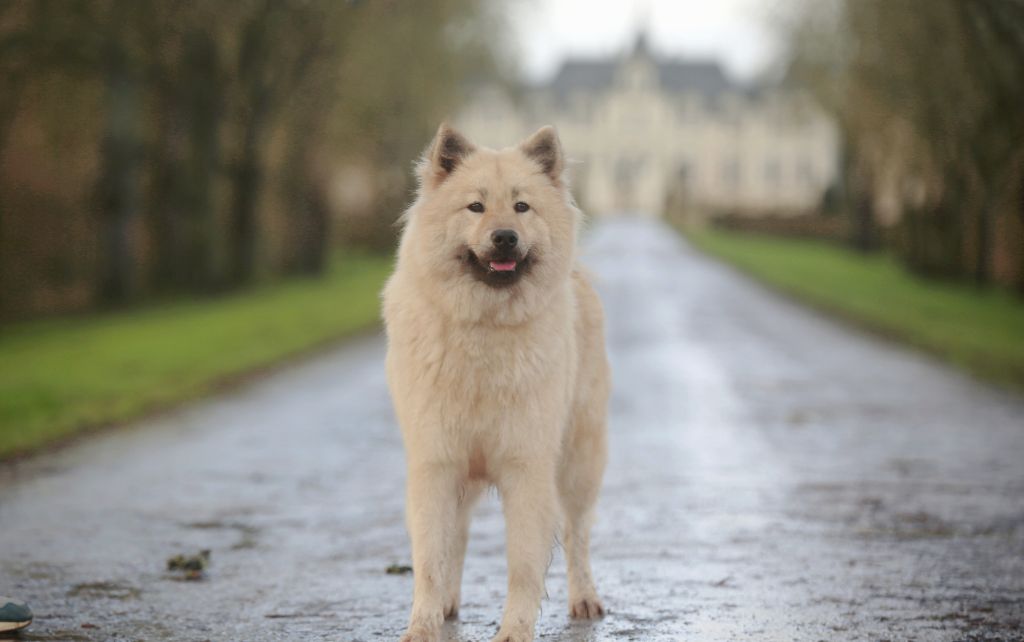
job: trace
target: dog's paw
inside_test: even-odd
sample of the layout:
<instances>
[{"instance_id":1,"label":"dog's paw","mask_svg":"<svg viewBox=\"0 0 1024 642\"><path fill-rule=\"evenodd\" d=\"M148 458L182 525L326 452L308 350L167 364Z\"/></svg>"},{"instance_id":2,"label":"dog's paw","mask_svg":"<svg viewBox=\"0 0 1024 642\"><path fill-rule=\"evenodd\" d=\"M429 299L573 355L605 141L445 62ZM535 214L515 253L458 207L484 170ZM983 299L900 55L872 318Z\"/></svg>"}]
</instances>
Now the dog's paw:
<instances>
[{"instance_id":1,"label":"dog's paw","mask_svg":"<svg viewBox=\"0 0 1024 642\"><path fill-rule=\"evenodd\" d=\"M603 617L605 614L605 610L600 600L595 593L581 597L574 598L570 601L569 612L571 618L578 619L594 619Z\"/></svg>"},{"instance_id":2,"label":"dog's paw","mask_svg":"<svg viewBox=\"0 0 1024 642\"><path fill-rule=\"evenodd\" d=\"M491 642L532 642L534 638L534 632L533 627L519 626L514 627L510 626L503 626L495 637L492 638Z\"/></svg>"},{"instance_id":3,"label":"dog's paw","mask_svg":"<svg viewBox=\"0 0 1024 642\"><path fill-rule=\"evenodd\" d=\"M440 631L432 631L425 627L419 626L411 626L400 639L400 642L439 642L441 638Z\"/></svg>"}]
</instances>

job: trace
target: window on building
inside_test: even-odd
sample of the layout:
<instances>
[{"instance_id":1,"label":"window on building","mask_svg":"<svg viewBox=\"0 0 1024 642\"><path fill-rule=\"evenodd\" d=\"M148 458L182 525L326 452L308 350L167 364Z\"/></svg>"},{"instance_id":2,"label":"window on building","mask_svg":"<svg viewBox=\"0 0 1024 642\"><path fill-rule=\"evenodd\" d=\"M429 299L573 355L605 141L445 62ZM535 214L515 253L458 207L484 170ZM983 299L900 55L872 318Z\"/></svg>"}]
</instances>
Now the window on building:
<instances>
[{"instance_id":1,"label":"window on building","mask_svg":"<svg viewBox=\"0 0 1024 642\"><path fill-rule=\"evenodd\" d=\"M772 158L765 161L764 172L765 182L769 187L777 189L777 188L781 187L782 179L781 164L778 159Z\"/></svg>"},{"instance_id":2,"label":"window on building","mask_svg":"<svg viewBox=\"0 0 1024 642\"><path fill-rule=\"evenodd\" d=\"M592 101L583 96L577 96L574 102L574 108L578 122L582 124L590 124L592 113Z\"/></svg>"},{"instance_id":3,"label":"window on building","mask_svg":"<svg viewBox=\"0 0 1024 642\"><path fill-rule=\"evenodd\" d=\"M723 163L721 173L722 182L730 188L739 188L741 181L741 167L738 159L732 158Z\"/></svg>"},{"instance_id":4,"label":"window on building","mask_svg":"<svg viewBox=\"0 0 1024 642\"><path fill-rule=\"evenodd\" d=\"M817 179L814 164L810 159L805 157L799 160L796 167L796 173L800 181L807 186L813 186L817 184Z\"/></svg>"},{"instance_id":5,"label":"window on building","mask_svg":"<svg viewBox=\"0 0 1024 642\"><path fill-rule=\"evenodd\" d=\"M688 188L692 179L692 167L688 161L682 161L678 166L676 179L677 185L681 188Z\"/></svg>"}]
</instances>

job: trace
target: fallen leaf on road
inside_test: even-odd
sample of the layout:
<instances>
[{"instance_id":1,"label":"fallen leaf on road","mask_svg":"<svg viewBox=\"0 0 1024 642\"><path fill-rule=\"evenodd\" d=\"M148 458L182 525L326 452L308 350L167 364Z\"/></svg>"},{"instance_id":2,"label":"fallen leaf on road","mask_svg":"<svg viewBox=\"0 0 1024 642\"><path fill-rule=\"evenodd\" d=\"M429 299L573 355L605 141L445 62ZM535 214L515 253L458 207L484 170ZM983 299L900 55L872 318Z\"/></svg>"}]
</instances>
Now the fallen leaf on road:
<instances>
[{"instance_id":1,"label":"fallen leaf on road","mask_svg":"<svg viewBox=\"0 0 1024 642\"><path fill-rule=\"evenodd\" d=\"M176 555L168 559L167 564L168 571L182 571L184 579L193 581L203 579L205 570L209 566L211 554L210 549L203 549L196 555L187 556L182 554Z\"/></svg>"}]
</instances>

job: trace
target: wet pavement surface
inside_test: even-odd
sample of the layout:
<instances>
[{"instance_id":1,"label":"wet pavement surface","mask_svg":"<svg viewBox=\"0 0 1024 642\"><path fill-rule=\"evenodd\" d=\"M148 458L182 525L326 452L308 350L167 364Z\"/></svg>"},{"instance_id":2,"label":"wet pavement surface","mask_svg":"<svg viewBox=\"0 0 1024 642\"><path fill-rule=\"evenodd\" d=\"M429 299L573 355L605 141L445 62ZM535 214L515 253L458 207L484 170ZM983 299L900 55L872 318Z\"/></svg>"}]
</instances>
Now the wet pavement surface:
<instances>
[{"instance_id":1,"label":"wet pavement surface","mask_svg":"<svg viewBox=\"0 0 1024 642\"><path fill-rule=\"evenodd\" d=\"M594 572L609 615L597 623L572 623L567 616L564 559L556 551L537 637L552 640L1024 640L1024 400L973 381L929 358L847 328L770 293L729 269L697 254L659 223L622 220L599 224L587 238L587 257L605 302L615 387L611 410L610 460L593 537ZM0 470L0 593L28 599L38 618L24 640L396 640L404 628L411 600L412 576L385 571L410 559L403 519L404 461L385 386L383 338L370 336L219 396ZM495 632L505 591L504 534L497 500L492 496L477 509L466 564L461 621L445 625L452 640L487 640ZM164 570L168 557L210 548L213 563L203 581L185 582Z\"/></svg>"}]
</instances>

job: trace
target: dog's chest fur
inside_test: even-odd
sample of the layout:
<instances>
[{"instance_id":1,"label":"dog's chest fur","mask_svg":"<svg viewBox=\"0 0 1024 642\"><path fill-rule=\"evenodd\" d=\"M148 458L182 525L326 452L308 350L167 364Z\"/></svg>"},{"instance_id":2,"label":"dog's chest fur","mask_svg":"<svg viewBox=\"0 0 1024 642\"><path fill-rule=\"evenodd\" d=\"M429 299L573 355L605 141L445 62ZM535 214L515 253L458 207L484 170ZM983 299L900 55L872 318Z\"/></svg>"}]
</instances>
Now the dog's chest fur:
<instances>
[{"instance_id":1,"label":"dog's chest fur","mask_svg":"<svg viewBox=\"0 0 1024 642\"><path fill-rule=\"evenodd\" d=\"M506 401L515 401L536 388L548 385L552 378L564 379L564 373L569 357L567 339L572 330L571 325L554 323L544 319L514 327L475 325L444 326L441 330L440 342L444 349L438 368L438 385L455 390L460 390L469 396L496 397Z\"/></svg>"},{"instance_id":2,"label":"dog's chest fur","mask_svg":"<svg viewBox=\"0 0 1024 642\"><path fill-rule=\"evenodd\" d=\"M515 326L451 321L436 309L419 302L406 301L401 314L394 314L389 321L389 368L397 408L410 421L403 421L403 431L416 430L418 435L405 434L425 447L428 434L454 459L467 459L471 476L482 476L485 463L497 451L519 451L530 442L556 449L567 417L576 378L574 311L571 289L566 288L565 297L557 296L546 309L527 322Z\"/></svg>"}]
</instances>

